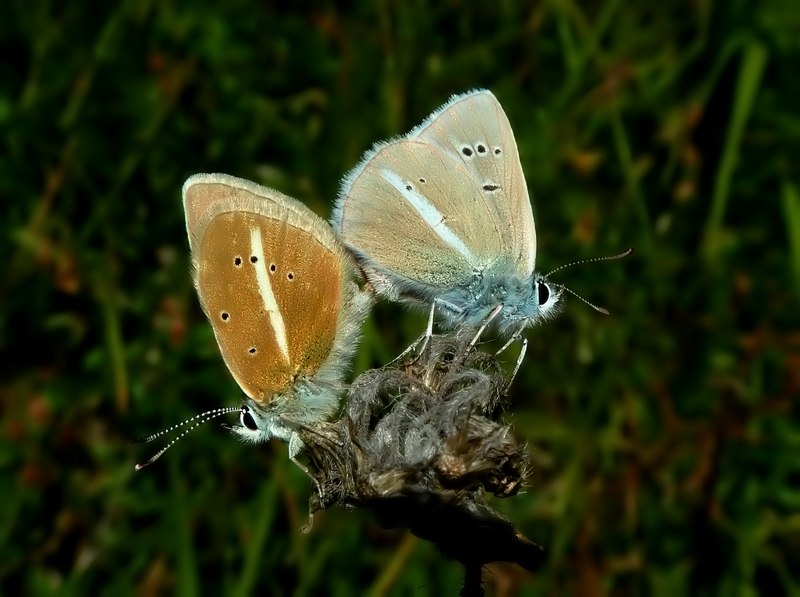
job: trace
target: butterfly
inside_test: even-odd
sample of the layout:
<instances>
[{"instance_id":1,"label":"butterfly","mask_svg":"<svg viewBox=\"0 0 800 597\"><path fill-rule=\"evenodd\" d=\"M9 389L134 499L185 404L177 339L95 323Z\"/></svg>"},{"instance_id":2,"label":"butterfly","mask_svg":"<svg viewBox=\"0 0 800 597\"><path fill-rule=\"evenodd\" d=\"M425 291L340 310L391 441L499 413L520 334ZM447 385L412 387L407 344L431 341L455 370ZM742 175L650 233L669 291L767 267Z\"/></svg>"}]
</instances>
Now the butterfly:
<instances>
[{"instance_id":1,"label":"butterfly","mask_svg":"<svg viewBox=\"0 0 800 597\"><path fill-rule=\"evenodd\" d=\"M431 305L428 330L430 336L435 309L442 313L449 327L480 326L479 335L491 322L503 338L519 339L523 330L558 314L566 288L536 271L536 233L530 200L512 128L498 100L490 91L479 89L453 97L405 136L375 145L345 178L331 218L334 229L353 255L377 293L390 300L408 301Z\"/></svg>"},{"instance_id":2,"label":"butterfly","mask_svg":"<svg viewBox=\"0 0 800 597\"><path fill-rule=\"evenodd\" d=\"M356 349L361 326L372 303L372 294L358 286L359 273L329 225L303 204L272 189L226 174L195 174L182 187L194 282L201 305L211 325L225 364L245 395L240 411L240 424L230 428L245 441L260 442L274 437L288 441L289 457L308 473L296 457L304 446L297 430L331 418L338 409L343 375ZM216 409L193 418L200 422L235 409ZM154 461L185 432L164 448L140 468Z\"/></svg>"}]
</instances>

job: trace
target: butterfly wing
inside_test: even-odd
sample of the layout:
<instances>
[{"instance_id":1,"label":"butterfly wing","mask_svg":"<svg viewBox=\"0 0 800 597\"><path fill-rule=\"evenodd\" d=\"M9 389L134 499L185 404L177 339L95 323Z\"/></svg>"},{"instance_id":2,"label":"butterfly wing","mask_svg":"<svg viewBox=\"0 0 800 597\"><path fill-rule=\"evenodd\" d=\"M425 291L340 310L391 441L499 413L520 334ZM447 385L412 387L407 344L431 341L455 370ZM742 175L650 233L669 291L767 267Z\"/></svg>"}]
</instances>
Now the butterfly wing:
<instances>
[{"instance_id":1,"label":"butterfly wing","mask_svg":"<svg viewBox=\"0 0 800 597\"><path fill-rule=\"evenodd\" d=\"M300 203L275 191L248 181L222 175L199 175L189 179L184 186L184 203L196 286L200 302L211 323L225 363L242 390L257 403L266 404L277 393L287 390L301 377L311 378L326 369L340 370L339 361L350 356L355 348L354 335L367 312L354 297L359 292L352 280L352 266L329 226ZM316 407L330 411L335 403Z\"/></svg>"},{"instance_id":2,"label":"butterfly wing","mask_svg":"<svg viewBox=\"0 0 800 597\"><path fill-rule=\"evenodd\" d=\"M183 186L183 193L187 230L191 249L194 249L193 241L202 234L203 229L207 225L215 211L220 209L220 205L227 203L235 207L239 201L246 200L262 207L268 204L281 206L285 209L293 212L302 220L309 214L315 217L308 207L299 201L278 191L245 179L222 173L198 173L188 177ZM336 241L329 239L332 247L337 245ZM327 225L321 227L327 230Z\"/></svg>"},{"instance_id":3,"label":"butterfly wing","mask_svg":"<svg viewBox=\"0 0 800 597\"><path fill-rule=\"evenodd\" d=\"M339 235L356 256L378 291L394 299L407 293L429 299L446 290L466 287L477 272L490 268L527 278L533 271L536 246L532 212L512 130L503 110L490 91L475 91L452 99L404 137L375 147L345 179L332 219Z\"/></svg>"},{"instance_id":4,"label":"butterfly wing","mask_svg":"<svg viewBox=\"0 0 800 597\"><path fill-rule=\"evenodd\" d=\"M522 277L528 277L534 270L536 251L536 237L532 209L513 131L505 113L495 96L487 90L476 90L453 98L412 131L408 137L432 144L448 154L459 158L477 187L481 189L488 208L493 212L495 220L501 224L499 231L502 249L513 258L515 272Z\"/></svg>"},{"instance_id":5,"label":"butterfly wing","mask_svg":"<svg viewBox=\"0 0 800 597\"><path fill-rule=\"evenodd\" d=\"M368 268L373 267L394 278L393 282L412 286L417 285L424 289L449 289L469 282L476 270L488 266L501 250L498 223L481 198L462 163L429 143L402 139L375 148L350 176L334 217L341 236Z\"/></svg>"}]
</instances>

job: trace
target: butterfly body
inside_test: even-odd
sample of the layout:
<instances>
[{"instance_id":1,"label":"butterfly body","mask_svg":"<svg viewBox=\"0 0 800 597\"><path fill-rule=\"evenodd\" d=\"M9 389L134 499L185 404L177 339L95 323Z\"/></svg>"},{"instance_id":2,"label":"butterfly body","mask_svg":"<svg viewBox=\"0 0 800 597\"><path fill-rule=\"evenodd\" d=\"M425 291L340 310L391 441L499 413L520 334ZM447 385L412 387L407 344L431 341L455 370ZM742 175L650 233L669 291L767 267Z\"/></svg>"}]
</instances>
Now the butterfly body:
<instances>
[{"instance_id":1,"label":"butterfly body","mask_svg":"<svg viewBox=\"0 0 800 597\"><path fill-rule=\"evenodd\" d=\"M546 304L550 297L549 287L537 272L527 279L507 274L503 272L495 273L490 271L476 274L465 288L456 288L437 295L434 300L452 328L463 326L478 327L489 318L493 310L500 306L500 310L495 319L495 325L500 336L508 337L519 329L540 323L557 314L560 303L555 302L546 310L542 308L542 304Z\"/></svg>"},{"instance_id":2,"label":"butterfly body","mask_svg":"<svg viewBox=\"0 0 800 597\"><path fill-rule=\"evenodd\" d=\"M375 146L345 179L332 218L333 225L378 294L392 300L432 304L450 326L480 326L493 314L492 325L506 338L557 313L561 291L535 271L536 237L532 211L514 137L507 118L496 98L487 90L478 90L454 97L405 136Z\"/></svg>"}]
</instances>

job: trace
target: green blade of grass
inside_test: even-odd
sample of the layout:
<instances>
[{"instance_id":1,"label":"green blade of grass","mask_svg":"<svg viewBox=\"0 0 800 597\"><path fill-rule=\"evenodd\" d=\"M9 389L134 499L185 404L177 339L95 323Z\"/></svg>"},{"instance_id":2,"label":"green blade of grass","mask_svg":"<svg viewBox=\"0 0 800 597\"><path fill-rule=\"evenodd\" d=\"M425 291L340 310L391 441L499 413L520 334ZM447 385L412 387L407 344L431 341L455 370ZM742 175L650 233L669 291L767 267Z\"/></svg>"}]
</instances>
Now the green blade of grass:
<instances>
[{"instance_id":1,"label":"green blade of grass","mask_svg":"<svg viewBox=\"0 0 800 597\"><path fill-rule=\"evenodd\" d=\"M720 243L720 231L730 194L730 187L739 156L743 134L754 105L768 57L766 48L760 42L753 40L745 44L734 97L733 109L720 162L715 179L710 210L703 245L703 254L708 262L717 255Z\"/></svg>"},{"instance_id":2,"label":"green blade of grass","mask_svg":"<svg viewBox=\"0 0 800 597\"><path fill-rule=\"evenodd\" d=\"M786 221L789 252L790 283L796 295L800 298L800 193L795 185L788 180L784 182L782 190L782 204L785 223Z\"/></svg>"},{"instance_id":3,"label":"green blade of grass","mask_svg":"<svg viewBox=\"0 0 800 597\"><path fill-rule=\"evenodd\" d=\"M260 574L264 545L275 520L280 502L278 498L278 489L277 484L269 482L263 489L257 503L263 505L259 510L259 516L255 518L243 568L239 576L237 585L232 594L236 596L245 596L252 595Z\"/></svg>"},{"instance_id":4,"label":"green blade of grass","mask_svg":"<svg viewBox=\"0 0 800 597\"><path fill-rule=\"evenodd\" d=\"M176 589L175 594L181 597L194 597L200 594L200 588L202 581L198 570L196 548L193 539L191 518L193 510L186 507L187 499L182 486L181 474L178 467L176 458L167 459L169 463L170 489L170 502L168 506L171 512L170 517L174 526L174 544L177 574Z\"/></svg>"},{"instance_id":5,"label":"green blade of grass","mask_svg":"<svg viewBox=\"0 0 800 597\"><path fill-rule=\"evenodd\" d=\"M618 109L613 109L610 114L609 120L615 148L625 180L628 193L632 200L634 209L639 223L641 241L637 249L648 256L651 252L653 246L652 237L652 227L648 210L640 185L639 176L636 172L633 155L622 118Z\"/></svg>"},{"instance_id":6,"label":"green blade of grass","mask_svg":"<svg viewBox=\"0 0 800 597\"><path fill-rule=\"evenodd\" d=\"M100 274L102 278L97 281L96 299L100 303L103 320L103 326L107 351L113 382L113 388L116 408L120 412L127 412L129 404L129 389L125 347L121 327L120 315L117 302L117 292L110 271L105 271Z\"/></svg>"}]
</instances>

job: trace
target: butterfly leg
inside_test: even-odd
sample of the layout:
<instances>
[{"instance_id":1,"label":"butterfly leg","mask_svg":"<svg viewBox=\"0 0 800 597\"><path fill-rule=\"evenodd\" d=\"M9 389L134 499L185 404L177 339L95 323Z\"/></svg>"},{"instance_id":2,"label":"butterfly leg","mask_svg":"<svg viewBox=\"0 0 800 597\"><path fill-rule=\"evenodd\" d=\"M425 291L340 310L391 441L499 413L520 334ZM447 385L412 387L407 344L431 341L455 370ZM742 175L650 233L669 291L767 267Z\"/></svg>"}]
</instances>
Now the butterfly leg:
<instances>
[{"instance_id":1,"label":"butterfly leg","mask_svg":"<svg viewBox=\"0 0 800 597\"><path fill-rule=\"evenodd\" d=\"M323 494L322 488L317 479L305 465L296 458L305 446L297 433L293 432L290 436L288 450L290 460L311 479L314 483L321 500L322 500Z\"/></svg>"},{"instance_id":2,"label":"butterfly leg","mask_svg":"<svg viewBox=\"0 0 800 597\"><path fill-rule=\"evenodd\" d=\"M494 308L489 314L480 327L473 338L470 342L468 346L468 351L473 349L486 329L491 323L500 313L505 305L501 303Z\"/></svg>"},{"instance_id":3,"label":"butterfly leg","mask_svg":"<svg viewBox=\"0 0 800 597\"><path fill-rule=\"evenodd\" d=\"M392 360L390 364L403 361L409 354L417 350L417 347L422 343L422 347L417 351L418 353L413 362L423 353L429 341L433 334L433 324L436 305L436 300L435 298L431 305L427 324L425 332L403 351L399 356Z\"/></svg>"},{"instance_id":4,"label":"butterfly leg","mask_svg":"<svg viewBox=\"0 0 800 597\"><path fill-rule=\"evenodd\" d=\"M433 335L433 325L437 301L435 298L432 302L431 307L423 340L423 345L419 352L422 354L427 347L427 343L428 344Z\"/></svg>"},{"instance_id":5,"label":"butterfly leg","mask_svg":"<svg viewBox=\"0 0 800 597\"><path fill-rule=\"evenodd\" d=\"M303 449L304 445L302 441L297 433L292 433L289 440L289 459L308 476L315 484L321 504L323 500L323 492L321 486L316 478L306 466L297 459L299 452ZM301 528L301 533L305 534L312 530L314 518L314 513L310 512L308 520Z\"/></svg>"},{"instance_id":6,"label":"butterfly leg","mask_svg":"<svg viewBox=\"0 0 800 597\"><path fill-rule=\"evenodd\" d=\"M499 356L501 354L510 347L511 344L518 340L523 340L522 333L527 325L523 325L513 333L509 339L500 349L496 351L495 356Z\"/></svg>"},{"instance_id":7,"label":"butterfly leg","mask_svg":"<svg viewBox=\"0 0 800 597\"><path fill-rule=\"evenodd\" d=\"M433 335L433 326L435 318L435 314L437 306L442 310L449 312L457 316L463 313L463 309L439 298L434 298L431 305L425 332L397 357L391 362L394 363L402 360L410 353L416 351L417 355L412 363L422 355L427 347L429 342ZM420 343L422 346L418 349Z\"/></svg>"},{"instance_id":8,"label":"butterfly leg","mask_svg":"<svg viewBox=\"0 0 800 597\"><path fill-rule=\"evenodd\" d=\"M523 336L517 336L522 342L522 347L513 371L505 387L505 391L508 391L520 368L525 356L528 344L528 340Z\"/></svg>"},{"instance_id":9,"label":"butterfly leg","mask_svg":"<svg viewBox=\"0 0 800 597\"><path fill-rule=\"evenodd\" d=\"M515 378L520 368L525 356L528 344L528 340L522 334L522 333L526 326L521 326L510 338L495 354L496 357L503 352L514 342L518 340L522 341L522 347L513 371L505 387L505 391L507 391Z\"/></svg>"}]
</instances>

